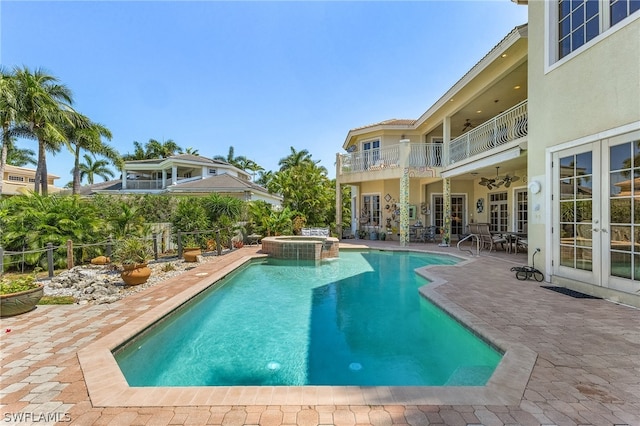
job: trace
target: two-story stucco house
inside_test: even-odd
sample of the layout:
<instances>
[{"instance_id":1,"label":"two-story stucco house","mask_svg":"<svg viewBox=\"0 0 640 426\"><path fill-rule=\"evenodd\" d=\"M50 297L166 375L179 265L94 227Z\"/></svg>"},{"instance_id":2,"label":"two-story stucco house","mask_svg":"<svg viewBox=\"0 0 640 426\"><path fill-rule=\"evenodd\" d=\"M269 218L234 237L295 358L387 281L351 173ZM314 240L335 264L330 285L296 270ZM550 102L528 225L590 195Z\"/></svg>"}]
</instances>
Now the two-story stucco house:
<instances>
[{"instance_id":1,"label":"two-story stucco house","mask_svg":"<svg viewBox=\"0 0 640 426\"><path fill-rule=\"evenodd\" d=\"M34 189L35 178L36 170L30 168L13 166L14 165L5 165L5 166L2 178L3 182L1 195L14 195L25 194ZM55 179L56 181L60 177L49 173L47 176L48 188L48 192L51 193L59 192L63 189L54 185Z\"/></svg>"},{"instance_id":2,"label":"two-story stucco house","mask_svg":"<svg viewBox=\"0 0 640 426\"><path fill-rule=\"evenodd\" d=\"M640 79L640 13L637 2L627 0L551 1L530 1L528 6L517 6L506 2L504 7L529 7L529 24L515 28L419 118L391 120L350 130L342 146L346 153L337 154L336 190L350 185L352 193L352 231L376 229L406 246L413 240L416 223L444 229L444 237L464 235L472 223L489 223L493 233L526 233L530 261L537 247L536 267L544 272L546 281L640 306ZM342 222L341 206L337 205L337 222Z\"/></svg>"},{"instance_id":3,"label":"two-story stucco house","mask_svg":"<svg viewBox=\"0 0 640 426\"><path fill-rule=\"evenodd\" d=\"M529 236L530 247L540 247L544 253L544 259L540 259L549 281L584 292L640 306L640 167L640 1L612 0L564 1L528 2L529 30L529 136L528 169L529 179L540 183L540 191L530 195Z\"/></svg>"},{"instance_id":4,"label":"two-story stucco house","mask_svg":"<svg viewBox=\"0 0 640 426\"><path fill-rule=\"evenodd\" d=\"M117 194L157 194L166 193L178 195L207 195L213 193L230 196L247 201L261 200L280 207L282 203L282 197L276 194L271 194L264 188L252 182L251 177L248 173L226 162L189 154L181 154L165 158L144 160L125 161L121 179L83 187L81 193L87 195L96 193Z\"/></svg>"}]
</instances>

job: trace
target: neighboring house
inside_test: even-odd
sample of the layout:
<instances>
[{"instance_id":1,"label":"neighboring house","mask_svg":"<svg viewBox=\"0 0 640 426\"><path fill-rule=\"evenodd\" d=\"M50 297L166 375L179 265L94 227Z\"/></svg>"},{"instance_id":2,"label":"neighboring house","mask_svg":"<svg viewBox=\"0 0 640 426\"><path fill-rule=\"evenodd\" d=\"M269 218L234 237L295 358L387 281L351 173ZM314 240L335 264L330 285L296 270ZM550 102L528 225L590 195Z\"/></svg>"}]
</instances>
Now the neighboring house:
<instances>
[{"instance_id":1,"label":"neighboring house","mask_svg":"<svg viewBox=\"0 0 640 426\"><path fill-rule=\"evenodd\" d=\"M28 168L9 165L5 165L3 176L2 195L14 195L23 194L34 190L36 170ZM54 181L59 178L59 176L48 174L47 179L49 193L55 193L60 191L64 188L54 186Z\"/></svg>"},{"instance_id":2,"label":"neighboring house","mask_svg":"<svg viewBox=\"0 0 640 426\"><path fill-rule=\"evenodd\" d=\"M207 195L213 193L235 197L247 201L261 200L280 207L282 203L282 196L271 194L264 188L252 182L251 177L248 173L226 162L188 154L182 154L161 159L129 161L125 163L121 179L82 187L80 191L81 195L91 195L96 193L117 194L158 194L167 193L179 195Z\"/></svg>"},{"instance_id":3,"label":"neighboring house","mask_svg":"<svg viewBox=\"0 0 640 426\"><path fill-rule=\"evenodd\" d=\"M542 249L534 260L548 281L584 292L640 306L640 161L640 13L637 2L626 0L561 1L536 1L529 4L529 23L514 29L418 119L389 120L349 131L343 145L346 154L337 154L336 189L352 186L352 230L391 230L387 235L407 245L417 223L443 228L447 237L466 234L470 223L489 223L494 233L528 232L529 264L536 248ZM342 223L342 210L337 203L337 223Z\"/></svg>"}]
</instances>

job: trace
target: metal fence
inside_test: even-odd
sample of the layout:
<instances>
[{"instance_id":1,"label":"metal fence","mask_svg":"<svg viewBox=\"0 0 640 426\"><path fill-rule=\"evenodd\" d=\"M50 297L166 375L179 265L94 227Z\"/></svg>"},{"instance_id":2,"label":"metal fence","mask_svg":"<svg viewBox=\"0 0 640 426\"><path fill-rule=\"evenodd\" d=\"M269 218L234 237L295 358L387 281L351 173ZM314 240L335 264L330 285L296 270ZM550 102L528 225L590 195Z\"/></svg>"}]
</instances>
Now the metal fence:
<instances>
[{"instance_id":1,"label":"metal fence","mask_svg":"<svg viewBox=\"0 0 640 426\"><path fill-rule=\"evenodd\" d=\"M35 267L43 267L42 257L46 252L46 267L49 277L53 277L55 268L54 253L61 251L66 260L66 268L71 270L77 263L85 260L82 256L78 256L79 251L96 247L96 253L101 253L110 258L117 242L111 238L104 241L86 244L80 244L68 239L65 245L54 246L51 242L45 248L20 251L9 251L0 246L0 276L8 270L14 270L22 272L26 269L31 270ZM187 232L178 231L175 235L176 246L173 245L174 237L171 233L160 232L139 239L151 242L155 261L169 252L170 257L182 257L183 242L187 236L192 235L200 242L205 252L213 252L220 256L223 251L220 229L212 229ZM40 259L35 262L26 262L26 256L39 254ZM233 244L228 248L233 250Z\"/></svg>"}]
</instances>

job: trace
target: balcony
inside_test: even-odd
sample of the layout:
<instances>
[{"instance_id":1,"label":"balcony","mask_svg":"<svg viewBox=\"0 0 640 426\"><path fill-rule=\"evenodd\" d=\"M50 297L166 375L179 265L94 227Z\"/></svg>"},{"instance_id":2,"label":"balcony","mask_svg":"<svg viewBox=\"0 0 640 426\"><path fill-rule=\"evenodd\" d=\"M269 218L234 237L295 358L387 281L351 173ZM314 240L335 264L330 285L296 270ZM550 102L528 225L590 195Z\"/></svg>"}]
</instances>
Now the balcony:
<instances>
[{"instance_id":1,"label":"balcony","mask_svg":"<svg viewBox=\"0 0 640 426\"><path fill-rule=\"evenodd\" d=\"M482 153L488 153L498 147L519 139L526 137L528 133L528 119L527 100L525 100L510 109L464 134L452 140L449 145L448 160L447 165L451 165Z\"/></svg>"},{"instance_id":2,"label":"balcony","mask_svg":"<svg viewBox=\"0 0 640 426\"><path fill-rule=\"evenodd\" d=\"M399 165L400 144L396 144L388 147L368 150L340 156L340 174L374 171L397 168ZM443 145L438 143L417 143L410 144L409 165L416 167L442 167L442 149Z\"/></svg>"},{"instance_id":3,"label":"balcony","mask_svg":"<svg viewBox=\"0 0 640 426\"><path fill-rule=\"evenodd\" d=\"M489 154L504 145L528 136L528 122L527 99L508 110L451 141L447 150L443 144L437 143L410 143L409 167L445 167L470 158L479 154ZM398 144L377 149L373 149L340 156L339 175L367 172L377 172L388 169L399 168L400 145Z\"/></svg>"}]
</instances>

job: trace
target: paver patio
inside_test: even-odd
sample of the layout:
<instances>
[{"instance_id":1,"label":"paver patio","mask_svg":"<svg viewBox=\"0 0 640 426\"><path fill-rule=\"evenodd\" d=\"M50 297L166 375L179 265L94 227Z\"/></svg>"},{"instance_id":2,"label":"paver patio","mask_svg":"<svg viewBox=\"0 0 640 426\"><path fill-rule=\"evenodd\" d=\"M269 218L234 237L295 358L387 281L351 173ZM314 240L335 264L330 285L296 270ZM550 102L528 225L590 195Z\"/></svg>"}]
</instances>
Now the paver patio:
<instances>
[{"instance_id":1,"label":"paver patio","mask_svg":"<svg viewBox=\"0 0 640 426\"><path fill-rule=\"evenodd\" d=\"M0 407L3 424L47 424L110 425L212 424L217 425L373 425L407 424L486 425L640 425L640 310L599 299L577 298L546 289L549 284L516 280L509 267L526 262L524 257L502 253L474 257L463 267L433 267L428 272L446 282L428 291L438 302L466 313L478 322L478 326L497 329L505 339L526 347L538 355L521 398L511 405L422 405L394 402L393 396L388 404L368 405L361 403L316 405L300 399L286 404L273 404L271 397L256 395L254 405L235 405L233 392L227 392L213 405L194 405L189 401L178 407L169 402L163 406L93 406L77 353L141 317L150 309L171 299L174 294L202 280L202 274L224 273L231 263L256 252L260 247L246 247L110 305L39 306L34 312L0 320L1 358ZM411 244L411 249L441 250L469 258L454 248L440 248L433 244ZM398 247L396 242L355 241L378 247Z\"/></svg>"}]
</instances>

